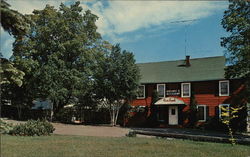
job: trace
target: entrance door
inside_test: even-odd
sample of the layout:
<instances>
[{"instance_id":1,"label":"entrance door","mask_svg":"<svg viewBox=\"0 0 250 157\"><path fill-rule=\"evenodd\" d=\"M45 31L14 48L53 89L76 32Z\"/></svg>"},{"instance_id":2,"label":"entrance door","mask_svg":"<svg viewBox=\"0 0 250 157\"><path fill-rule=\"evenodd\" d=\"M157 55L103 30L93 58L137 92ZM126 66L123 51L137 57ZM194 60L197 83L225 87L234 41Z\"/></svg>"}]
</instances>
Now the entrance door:
<instances>
[{"instance_id":1,"label":"entrance door","mask_svg":"<svg viewBox=\"0 0 250 157\"><path fill-rule=\"evenodd\" d=\"M169 125L178 125L178 106L169 106Z\"/></svg>"}]
</instances>

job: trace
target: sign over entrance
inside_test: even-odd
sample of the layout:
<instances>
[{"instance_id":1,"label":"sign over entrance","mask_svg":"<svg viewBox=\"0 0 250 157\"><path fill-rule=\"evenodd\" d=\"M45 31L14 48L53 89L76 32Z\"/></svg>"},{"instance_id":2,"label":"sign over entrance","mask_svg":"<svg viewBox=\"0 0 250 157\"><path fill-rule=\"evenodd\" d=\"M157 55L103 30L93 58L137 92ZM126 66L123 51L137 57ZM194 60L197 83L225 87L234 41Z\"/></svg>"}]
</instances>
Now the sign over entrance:
<instances>
[{"instance_id":1,"label":"sign over entrance","mask_svg":"<svg viewBox=\"0 0 250 157\"><path fill-rule=\"evenodd\" d=\"M159 100L154 104L157 105L172 105L181 104L185 104L183 101L177 98L173 97L165 97L167 98L163 98Z\"/></svg>"},{"instance_id":2,"label":"sign over entrance","mask_svg":"<svg viewBox=\"0 0 250 157\"><path fill-rule=\"evenodd\" d=\"M180 90L178 89L174 89L176 90L166 90L166 95L170 96L173 95L171 96L176 96L180 95Z\"/></svg>"}]
</instances>

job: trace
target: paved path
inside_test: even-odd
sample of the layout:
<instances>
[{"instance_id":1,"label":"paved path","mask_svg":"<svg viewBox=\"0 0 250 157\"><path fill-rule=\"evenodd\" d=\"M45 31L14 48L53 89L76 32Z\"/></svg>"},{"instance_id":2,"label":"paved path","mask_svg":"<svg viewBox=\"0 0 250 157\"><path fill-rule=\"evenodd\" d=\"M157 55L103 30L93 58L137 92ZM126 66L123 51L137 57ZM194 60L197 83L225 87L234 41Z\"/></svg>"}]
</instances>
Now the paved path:
<instances>
[{"instance_id":1,"label":"paved path","mask_svg":"<svg viewBox=\"0 0 250 157\"><path fill-rule=\"evenodd\" d=\"M134 131L137 135L143 135L165 137L171 138L188 139L198 141L202 141L219 142L223 142L230 143L230 136L224 133L211 131L204 131L192 129L182 128L177 129L171 128L164 128L166 129L158 128L135 128ZM249 135L237 134L239 135L234 135L234 137L237 143L241 144L250 145L250 137Z\"/></svg>"},{"instance_id":2,"label":"paved path","mask_svg":"<svg viewBox=\"0 0 250 157\"><path fill-rule=\"evenodd\" d=\"M230 136L226 133L216 131L204 130L195 129L183 128L135 128L132 130L139 131L156 132L166 133L177 134L194 135L210 136L213 137L228 137ZM244 138L250 138L250 136L248 135L244 135L238 134L233 136Z\"/></svg>"}]
</instances>

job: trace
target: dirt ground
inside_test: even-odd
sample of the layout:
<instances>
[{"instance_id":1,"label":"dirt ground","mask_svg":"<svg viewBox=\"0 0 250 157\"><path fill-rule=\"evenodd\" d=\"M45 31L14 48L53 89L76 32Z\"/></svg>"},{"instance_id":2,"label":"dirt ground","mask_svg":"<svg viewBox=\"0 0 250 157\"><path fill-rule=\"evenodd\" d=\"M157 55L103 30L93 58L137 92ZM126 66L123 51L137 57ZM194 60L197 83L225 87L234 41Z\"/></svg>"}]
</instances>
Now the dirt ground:
<instances>
[{"instance_id":1,"label":"dirt ground","mask_svg":"<svg viewBox=\"0 0 250 157\"><path fill-rule=\"evenodd\" d=\"M55 128L54 134L67 135L78 135L89 136L93 136L112 137L121 137L126 135L129 131L129 129L125 128L118 127L102 126L98 126L80 125L74 125L57 123L53 123L53 125Z\"/></svg>"},{"instance_id":2,"label":"dirt ground","mask_svg":"<svg viewBox=\"0 0 250 157\"><path fill-rule=\"evenodd\" d=\"M119 127L114 127L102 125L98 126L84 125L76 125L68 124L56 123L52 123L55 128L55 130L53 134L66 135L75 135L92 136L111 137L122 137L126 135L129 131L131 129ZM4 120L4 121L15 124L22 123L26 122L24 121L6 120Z\"/></svg>"}]
</instances>

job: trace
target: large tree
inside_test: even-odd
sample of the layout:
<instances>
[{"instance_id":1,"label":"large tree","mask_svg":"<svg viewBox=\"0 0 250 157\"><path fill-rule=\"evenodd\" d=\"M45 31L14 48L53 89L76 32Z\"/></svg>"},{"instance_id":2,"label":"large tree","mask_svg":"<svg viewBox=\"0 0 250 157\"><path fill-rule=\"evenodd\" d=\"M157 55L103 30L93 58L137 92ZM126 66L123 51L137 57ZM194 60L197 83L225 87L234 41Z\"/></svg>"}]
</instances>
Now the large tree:
<instances>
[{"instance_id":1,"label":"large tree","mask_svg":"<svg viewBox=\"0 0 250 157\"><path fill-rule=\"evenodd\" d=\"M224 11L224 16L222 20L222 25L225 30L231 34L227 37L223 37L222 40L221 45L227 49L226 56L227 57L229 66L226 67L226 78L242 78L245 82L244 81L245 86L245 90L237 94L234 101L231 105L235 107L244 106L244 108L238 112L238 118L233 119L230 125L235 129L233 130L238 130L242 131L241 129L246 127L246 119L247 113L246 102L250 102L250 2L243 0L235 1L237 0L230 0L228 10Z\"/></svg>"},{"instance_id":2,"label":"large tree","mask_svg":"<svg viewBox=\"0 0 250 157\"><path fill-rule=\"evenodd\" d=\"M250 93L250 62L250 3L249 1L241 0L237 1L233 0L230 0L228 10L224 11L224 16L222 20L222 25L225 30L231 34L227 37L223 37L222 40L221 45L227 49L226 56L228 60L229 66L227 66L226 71L226 77L229 78L244 78L246 81L246 87L248 91L248 99L250 99L249 93Z\"/></svg>"},{"instance_id":3,"label":"large tree","mask_svg":"<svg viewBox=\"0 0 250 157\"><path fill-rule=\"evenodd\" d=\"M128 103L136 97L138 88L140 75L139 74L139 70L136 64L135 65L135 60L133 54L124 50L123 52L119 45L114 46L110 47L106 45L107 49L105 58L99 61L99 71L95 74L94 79L96 83L96 94L97 98L101 100L101 104L108 108L110 112L110 117L111 125L115 126L116 124L120 109L125 103ZM107 50L110 48L110 51Z\"/></svg>"},{"instance_id":4,"label":"large tree","mask_svg":"<svg viewBox=\"0 0 250 157\"><path fill-rule=\"evenodd\" d=\"M96 58L101 54L98 50L101 37L97 30L95 23L98 17L88 10L83 13L79 1L69 7L63 4L60 5L59 10L56 9L52 6L48 5L42 10L34 10L32 15L26 15L32 22L30 25L30 31L26 34L24 38L16 38L14 45L14 53L13 58L14 62L19 68L25 72L24 86L18 90L22 90L30 99L27 103L30 103L32 99L39 98L46 98L51 100L54 105L54 110L58 111L65 105L74 100L77 100L76 97L85 95L89 93L93 81L92 78L96 65Z\"/></svg>"}]
</instances>

